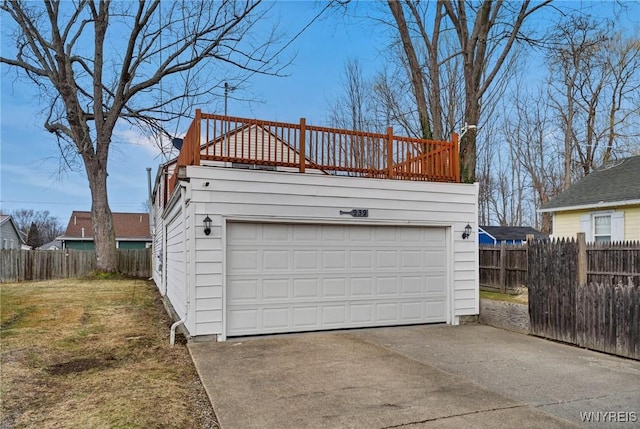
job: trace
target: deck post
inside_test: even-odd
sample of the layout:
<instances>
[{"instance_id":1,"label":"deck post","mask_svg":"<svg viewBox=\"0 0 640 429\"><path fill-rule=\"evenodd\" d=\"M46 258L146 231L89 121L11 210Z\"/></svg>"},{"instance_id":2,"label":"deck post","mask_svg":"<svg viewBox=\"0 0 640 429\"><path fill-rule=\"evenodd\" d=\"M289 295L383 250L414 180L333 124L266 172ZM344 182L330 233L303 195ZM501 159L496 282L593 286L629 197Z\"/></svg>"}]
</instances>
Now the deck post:
<instances>
[{"instance_id":1,"label":"deck post","mask_svg":"<svg viewBox=\"0 0 640 429\"><path fill-rule=\"evenodd\" d=\"M194 131L193 142L184 142L192 146L187 150L193 151L193 158L195 167L200 165L200 151L201 125L202 115L200 109L196 109L195 116L195 124Z\"/></svg>"},{"instance_id":2,"label":"deck post","mask_svg":"<svg viewBox=\"0 0 640 429\"><path fill-rule=\"evenodd\" d=\"M457 133L453 133L452 136L453 152L450 158L452 165L452 174L453 178L457 183L461 182L460 170L459 155L459 137Z\"/></svg>"},{"instance_id":3,"label":"deck post","mask_svg":"<svg viewBox=\"0 0 640 429\"><path fill-rule=\"evenodd\" d=\"M393 129L390 125L387 129L387 161L388 177L392 179L394 175L393 164Z\"/></svg>"},{"instance_id":4,"label":"deck post","mask_svg":"<svg viewBox=\"0 0 640 429\"><path fill-rule=\"evenodd\" d=\"M301 117L300 122L300 128L299 151L299 173L305 173L306 155L305 139L306 137L306 119Z\"/></svg>"}]
</instances>

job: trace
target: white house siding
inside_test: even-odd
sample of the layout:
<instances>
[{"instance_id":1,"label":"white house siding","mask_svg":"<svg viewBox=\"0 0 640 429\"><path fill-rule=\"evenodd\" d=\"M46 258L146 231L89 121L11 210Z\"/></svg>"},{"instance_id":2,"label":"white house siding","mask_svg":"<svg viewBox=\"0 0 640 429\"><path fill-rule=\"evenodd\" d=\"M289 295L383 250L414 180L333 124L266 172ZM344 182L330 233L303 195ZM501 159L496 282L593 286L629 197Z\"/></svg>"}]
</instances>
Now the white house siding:
<instances>
[{"instance_id":1,"label":"white house siding","mask_svg":"<svg viewBox=\"0 0 640 429\"><path fill-rule=\"evenodd\" d=\"M447 260L447 278L450 285L448 300L447 322L456 324L460 316L478 314L477 221L477 186L472 184L459 184L359 178L208 167L188 167L186 172L191 181L185 184L187 212L193 215L191 235L195 264L193 274L168 265L184 263L177 254L167 259L167 284L173 295L168 294L170 300L176 299L181 307L186 293L190 293L194 300L193 321L187 325L191 335L218 335L224 338L226 269L225 262L227 224L233 221L332 224L349 224L442 227L446 232L446 245L449 250ZM369 210L369 218L355 218L339 214L339 210L349 210L353 208L365 208ZM213 220L212 232L208 236L203 233L202 221L207 215ZM471 225L474 232L470 239L461 239L466 224ZM191 290L184 294L176 293L179 288ZM178 228L175 219L170 225ZM167 228L173 235L175 229Z\"/></svg>"},{"instance_id":2,"label":"white house siding","mask_svg":"<svg viewBox=\"0 0 640 429\"><path fill-rule=\"evenodd\" d=\"M164 243L167 235L164 233L165 219L163 212L165 205L163 198L164 190L164 182L161 175L156 180L152 202L152 206L150 222L153 227L152 230L152 278L163 296L166 292L163 280L163 272L165 265L166 253Z\"/></svg>"},{"instance_id":3,"label":"white house siding","mask_svg":"<svg viewBox=\"0 0 640 429\"><path fill-rule=\"evenodd\" d=\"M166 255L165 259L166 267L164 271L166 276L166 283L158 286L162 288L166 287L166 296L169 300L174 310L180 318L185 318L187 313L187 297L189 293L187 279L186 259L187 242L186 230L184 220L185 216L179 201L173 209L169 211L164 232L166 235Z\"/></svg>"}]
</instances>

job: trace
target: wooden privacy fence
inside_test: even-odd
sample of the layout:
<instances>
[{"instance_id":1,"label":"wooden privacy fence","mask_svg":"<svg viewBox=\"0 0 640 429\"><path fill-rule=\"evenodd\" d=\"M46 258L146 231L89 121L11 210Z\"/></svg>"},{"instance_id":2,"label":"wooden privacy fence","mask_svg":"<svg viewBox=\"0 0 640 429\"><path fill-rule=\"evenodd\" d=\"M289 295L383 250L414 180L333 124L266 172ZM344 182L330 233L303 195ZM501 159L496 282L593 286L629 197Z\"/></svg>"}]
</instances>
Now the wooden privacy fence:
<instances>
[{"instance_id":1,"label":"wooden privacy fence","mask_svg":"<svg viewBox=\"0 0 640 429\"><path fill-rule=\"evenodd\" d=\"M530 243L528 247L528 280L530 332L534 335L574 344L596 350L640 360L640 243L599 244L587 246L584 241L584 234L578 234L578 240Z\"/></svg>"},{"instance_id":2,"label":"wooden privacy fence","mask_svg":"<svg viewBox=\"0 0 640 429\"><path fill-rule=\"evenodd\" d=\"M515 288L526 287L527 283L528 262L526 245L508 245L502 243L499 245L481 245L479 251L479 263L480 285L481 290L494 291L513 294L518 292Z\"/></svg>"},{"instance_id":3,"label":"wooden privacy fence","mask_svg":"<svg viewBox=\"0 0 640 429\"><path fill-rule=\"evenodd\" d=\"M70 250L43 251L33 250L29 251L17 250L0 250L0 282L31 281L37 281L53 279L80 277L86 275L96 269L96 258L95 251L89 250ZM151 249L118 249L118 269L120 273L128 276L140 278L147 278L151 276Z\"/></svg>"}]
</instances>

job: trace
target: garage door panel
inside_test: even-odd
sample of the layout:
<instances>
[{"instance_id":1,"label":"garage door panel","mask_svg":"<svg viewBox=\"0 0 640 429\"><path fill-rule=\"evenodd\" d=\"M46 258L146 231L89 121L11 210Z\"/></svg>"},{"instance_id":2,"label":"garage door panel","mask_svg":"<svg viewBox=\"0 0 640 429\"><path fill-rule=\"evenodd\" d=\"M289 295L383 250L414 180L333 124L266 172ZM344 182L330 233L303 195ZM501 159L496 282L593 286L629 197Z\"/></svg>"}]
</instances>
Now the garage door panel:
<instances>
[{"instance_id":1,"label":"garage door panel","mask_svg":"<svg viewBox=\"0 0 640 429\"><path fill-rule=\"evenodd\" d=\"M347 253L343 250L326 250L322 252L322 265L323 269L328 271L335 270L344 270L347 266Z\"/></svg>"},{"instance_id":2,"label":"garage door panel","mask_svg":"<svg viewBox=\"0 0 640 429\"><path fill-rule=\"evenodd\" d=\"M271 242L281 242L285 243L289 241L289 229L286 224L264 224L262 230L262 239Z\"/></svg>"},{"instance_id":3,"label":"garage door panel","mask_svg":"<svg viewBox=\"0 0 640 429\"><path fill-rule=\"evenodd\" d=\"M290 267L289 260L289 252L286 250L276 250L266 249L262 252L263 256L262 261L263 261L262 270L265 271L289 271Z\"/></svg>"},{"instance_id":4,"label":"garage door panel","mask_svg":"<svg viewBox=\"0 0 640 429\"><path fill-rule=\"evenodd\" d=\"M349 256L350 266L351 270L365 270L370 271L373 267L373 251L369 250L355 250L349 252Z\"/></svg>"},{"instance_id":5,"label":"garage door panel","mask_svg":"<svg viewBox=\"0 0 640 429\"><path fill-rule=\"evenodd\" d=\"M349 307L350 313L350 321L352 326L356 326L360 324L364 324L365 325L373 323L373 305L369 303L363 303L361 304L353 304Z\"/></svg>"},{"instance_id":6,"label":"garage door panel","mask_svg":"<svg viewBox=\"0 0 640 429\"><path fill-rule=\"evenodd\" d=\"M376 306L376 320L382 322L393 322L398 320L398 309L399 303L377 303Z\"/></svg>"},{"instance_id":7,"label":"garage door panel","mask_svg":"<svg viewBox=\"0 0 640 429\"><path fill-rule=\"evenodd\" d=\"M445 264L445 258L446 258L444 253L440 251L426 251L426 268L435 268L437 269L443 267Z\"/></svg>"},{"instance_id":8,"label":"garage door panel","mask_svg":"<svg viewBox=\"0 0 640 429\"><path fill-rule=\"evenodd\" d=\"M426 278L426 294L439 294L444 295L446 292L446 283L444 275L440 276L430 277Z\"/></svg>"},{"instance_id":9,"label":"garage door panel","mask_svg":"<svg viewBox=\"0 0 640 429\"><path fill-rule=\"evenodd\" d=\"M374 285L371 277L352 277L350 283L351 287L350 292L350 297L372 297L374 293Z\"/></svg>"},{"instance_id":10,"label":"garage door panel","mask_svg":"<svg viewBox=\"0 0 640 429\"><path fill-rule=\"evenodd\" d=\"M423 318L423 307L422 302L404 302L400 303L401 309L402 321L407 322L420 322Z\"/></svg>"},{"instance_id":11,"label":"garage door panel","mask_svg":"<svg viewBox=\"0 0 640 429\"><path fill-rule=\"evenodd\" d=\"M228 223L227 268L227 336L388 325L408 323L442 322L446 320L446 250L444 229L384 226L321 225L305 224L260 224ZM427 238L433 240L425 245ZM442 240L436 243L434 237Z\"/></svg>"},{"instance_id":12,"label":"garage door panel","mask_svg":"<svg viewBox=\"0 0 640 429\"><path fill-rule=\"evenodd\" d=\"M293 299L298 298L319 300L318 285L318 279L310 278L302 278L300 279L293 279Z\"/></svg>"},{"instance_id":13,"label":"garage door panel","mask_svg":"<svg viewBox=\"0 0 640 429\"><path fill-rule=\"evenodd\" d=\"M332 327L341 327L346 325L347 317L347 304L338 304L334 305L322 305L322 320L321 322L323 326Z\"/></svg>"},{"instance_id":14,"label":"garage door panel","mask_svg":"<svg viewBox=\"0 0 640 429\"><path fill-rule=\"evenodd\" d=\"M375 252L376 254L376 267L380 269L386 269L384 268L393 269L398 269L398 252L395 250L379 250Z\"/></svg>"},{"instance_id":15,"label":"garage door panel","mask_svg":"<svg viewBox=\"0 0 640 429\"><path fill-rule=\"evenodd\" d=\"M284 300L288 299L290 294L289 289L289 280L285 278L286 279L264 279L262 282L262 296L266 301L271 300Z\"/></svg>"},{"instance_id":16,"label":"garage door panel","mask_svg":"<svg viewBox=\"0 0 640 429\"><path fill-rule=\"evenodd\" d=\"M262 309L262 327L265 331L286 329L290 325L289 320L289 307L281 307L279 308L266 308ZM257 329L257 327L253 329Z\"/></svg>"},{"instance_id":17,"label":"garage door panel","mask_svg":"<svg viewBox=\"0 0 640 429\"><path fill-rule=\"evenodd\" d=\"M315 305L312 306L294 307L293 312L293 328L317 328L320 326L319 319L319 308Z\"/></svg>"},{"instance_id":18,"label":"garage door panel","mask_svg":"<svg viewBox=\"0 0 640 429\"><path fill-rule=\"evenodd\" d=\"M376 291L378 296L399 296L398 277L376 277Z\"/></svg>"},{"instance_id":19,"label":"garage door panel","mask_svg":"<svg viewBox=\"0 0 640 429\"><path fill-rule=\"evenodd\" d=\"M294 262L293 266L294 270L298 271L303 270L317 270L319 266L318 261L318 252L314 250L293 250L293 260Z\"/></svg>"},{"instance_id":20,"label":"garage door panel","mask_svg":"<svg viewBox=\"0 0 640 429\"><path fill-rule=\"evenodd\" d=\"M423 254L423 250L401 250L401 267L404 269L421 269L424 265Z\"/></svg>"},{"instance_id":21,"label":"garage door panel","mask_svg":"<svg viewBox=\"0 0 640 429\"><path fill-rule=\"evenodd\" d=\"M239 331L250 331L255 330L259 327L258 320L258 314L260 310L256 309L232 309L228 311L227 318L227 324L235 329Z\"/></svg>"},{"instance_id":22,"label":"garage door panel","mask_svg":"<svg viewBox=\"0 0 640 429\"><path fill-rule=\"evenodd\" d=\"M263 230L262 225L260 224L243 224L242 228L227 228L228 241L238 244L247 243L255 243L258 239L258 232Z\"/></svg>"},{"instance_id":23,"label":"garage door panel","mask_svg":"<svg viewBox=\"0 0 640 429\"><path fill-rule=\"evenodd\" d=\"M228 265L231 271L236 273L245 272L258 272L260 267L259 262L259 252L256 250L235 249L228 252Z\"/></svg>"},{"instance_id":24,"label":"garage door panel","mask_svg":"<svg viewBox=\"0 0 640 429\"><path fill-rule=\"evenodd\" d=\"M417 295L419 296L424 294L425 284L425 279L421 276L413 276L411 277L407 276L403 276L401 279L402 294L405 296L412 296Z\"/></svg>"},{"instance_id":25,"label":"garage door panel","mask_svg":"<svg viewBox=\"0 0 640 429\"><path fill-rule=\"evenodd\" d=\"M322 298L347 298L346 277L341 277L339 278L326 278L322 279Z\"/></svg>"},{"instance_id":26,"label":"garage door panel","mask_svg":"<svg viewBox=\"0 0 640 429\"><path fill-rule=\"evenodd\" d=\"M322 242L337 242L342 243L349 238L345 235L347 230L344 226L338 225L331 228L322 228L321 232L322 236Z\"/></svg>"},{"instance_id":27,"label":"garage door panel","mask_svg":"<svg viewBox=\"0 0 640 429\"><path fill-rule=\"evenodd\" d=\"M249 301L254 302L258 300L259 296L259 282L253 278L248 280L229 280L227 284L228 286L228 297L230 302L234 302Z\"/></svg>"}]
</instances>

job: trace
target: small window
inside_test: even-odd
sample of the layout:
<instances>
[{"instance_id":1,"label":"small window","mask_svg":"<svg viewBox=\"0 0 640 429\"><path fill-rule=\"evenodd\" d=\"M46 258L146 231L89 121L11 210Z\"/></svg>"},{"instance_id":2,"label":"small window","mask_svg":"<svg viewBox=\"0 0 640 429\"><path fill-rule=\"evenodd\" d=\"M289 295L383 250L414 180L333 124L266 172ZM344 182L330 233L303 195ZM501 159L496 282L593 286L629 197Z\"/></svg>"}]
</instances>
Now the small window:
<instances>
[{"instance_id":1,"label":"small window","mask_svg":"<svg viewBox=\"0 0 640 429\"><path fill-rule=\"evenodd\" d=\"M604 242L611 242L611 215L607 214L608 215L593 215L593 235L595 243Z\"/></svg>"}]
</instances>

